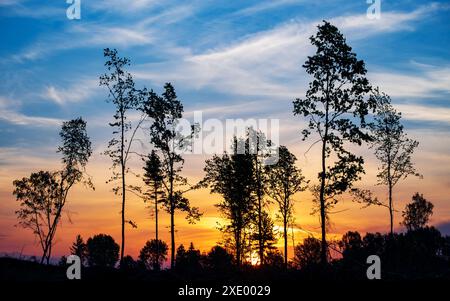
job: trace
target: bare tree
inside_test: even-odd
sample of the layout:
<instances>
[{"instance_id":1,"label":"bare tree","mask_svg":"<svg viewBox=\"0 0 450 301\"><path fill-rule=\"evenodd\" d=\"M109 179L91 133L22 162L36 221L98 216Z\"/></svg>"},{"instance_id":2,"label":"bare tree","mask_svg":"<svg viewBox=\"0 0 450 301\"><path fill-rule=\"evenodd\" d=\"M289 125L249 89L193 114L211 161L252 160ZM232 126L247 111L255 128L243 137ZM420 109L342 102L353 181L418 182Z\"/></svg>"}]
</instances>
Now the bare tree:
<instances>
[{"instance_id":1,"label":"bare tree","mask_svg":"<svg viewBox=\"0 0 450 301\"><path fill-rule=\"evenodd\" d=\"M113 133L114 137L108 142L108 149L103 153L111 158L113 175L108 182L117 182L113 190L116 195L121 195L122 199L121 214L121 240L120 261L124 258L125 240L125 223L129 223L135 228L135 224L130 220L126 220L125 210L126 206L126 191L135 191L126 184L126 176L128 172L127 164L131 153L131 147L137 131L146 117L145 113L142 114L137 124L133 130L131 122L127 118L129 111L139 108L146 94L146 90L136 90L132 75L124 69L131 63L128 58L119 57L116 50L104 49L104 55L106 59L105 65L109 73L106 73L100 76L100 85L108 88L108 102L112 102L115 106L114 122L108 124L113 128ZM119 171L115 170L119 167Z\"/></svg>"}]
</instances>

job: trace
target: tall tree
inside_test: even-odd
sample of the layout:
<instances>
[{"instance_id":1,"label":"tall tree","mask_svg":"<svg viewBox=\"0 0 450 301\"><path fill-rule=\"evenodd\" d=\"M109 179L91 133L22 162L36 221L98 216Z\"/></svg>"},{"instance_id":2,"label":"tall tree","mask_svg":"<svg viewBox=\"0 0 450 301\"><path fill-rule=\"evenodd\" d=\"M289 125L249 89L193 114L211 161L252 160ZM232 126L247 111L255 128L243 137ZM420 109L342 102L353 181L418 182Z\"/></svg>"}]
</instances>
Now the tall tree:
<instances>
[{"instance_id":1,"label":"tall tree","mask_svg":"<svg viewBox=\"0 0 450 301\"><path fill-rule=\"evenodd\" d=\"M233 248L237 266L240 267L245 253L246 241L248 238L246 231L254 219L255 198L254 191L254 171L253 157L249 154L248 149L244 152L238 152L239 144L245 144L245 140L234 137L232 154L226 153L220 156L216 155L212 158L206 161L204 182L209 185L212 193L217 193L222 195L222 201L216 205L221 213L230 222L219 229L227 236L230 235L231 243Z\"/></svg>"},{"instance_id":2,"label":"tall tree","mask_svg":"<svg viewBox=\"0 0 450 301\"><path fill-rule=\"evenodd\" d=\"M116 111L113 116L114 122L108 124L113 128L113 137L108 144L108 149L103 153L111 158L113 175L108 182L117 182L117 185L113 188L114 194L122 196L121 217L121 243L120 260L124 258L125 240L125 223L135 224L131 220L127 221L125 211L127 186L126 179L126 175L128 171L127 165L131 151L131 146L134 140L135 135L138 129L147 116L144 112L133 130L132 124L127 118L129 111L139 108L146 94L146 90L137 90L132 75L125 70L130 63L128 58L118 56L118 51L107 48L103 52L106 59L105 65L109 73L106 73L100 76L100 86L106 86L109 92L107 101L112 102L115 106Z\"/></svg>"},{"instance_id":3,"label":"tall tree","mask_svg":"<svg viewBox=\"0 0 450 301\"><path fill-rule=\"evenodd\" d=\"M261 266L264 264L265 247L264 226L265 212L264 210L267 204L265 198L266 174L264 171L265 162L269 155L269 148L271 145L271 141L268 141L265 135L261 131L257 131L251 127L246 130L247 147L249 148L249 153L252 157L253 161L254 183L254 191L256 203L255 202L256 218L256 233L254 233L253 238L258 242L258 255Z\"/></svg>"},{"instance_id":4,"label":"tall tree","mask_svg":"<svg viewBox=\"0 0 450 301\"><path fill-rule=\"evenodd\" d=\"M53 172L41 171L37 173L32 173L30 177L12 182L15 187L13 193L20 202L20 210L16 211L19 220L19 224L26 228L32 229L35 235L38 236L43 253L41 263L46 261L48 264L51 256L53 243L57 228L61 220L62 213L67 200L70 189L76 184L81 182L93 188L90 177L86 176L85 168L91 154L91 143L86 130L86 122L81 118L77 118L63 123L60 133L62 144L58 148L58 152L62 154L63 169L59 171Z\"/></svg>"},{"instance_id":5,"label":"tall tree","mask_svg":"<svg viewBox=\"0 0 450 301\"><path fill-rule=\"evenodd\" d=\"M377 205L381 205L388 208L390 219L390 233L393 234L394 214L394 210L393 190L395 186L400 180L405 179L410 175L422 177L416 170L412 160L412 156L419 143L416 141L408 138L401 123L401 113L397 112L391 104L389 96L375 89L374 97L379 104L379 109L375 117L375 121L372 125L373 135L375 139L372 145L375 151L375 155L381 164L377 176L379 185L387 185L388 189L388 205L376 199L373 203Z\"/></svg>"},{"instance_id":6,"label":"tall tree","mask_svg":"<svg viewBox=\"0 0 450 301\"><path fill-rule=\"evenodd\" d=\"M186 192L197 188L197 185L190 186L187 179L181 175L184 160L181 154L185 151L188 151L192 140L198 131L198 127L194 124L188 134L184 135L178 127L179 119L183 117L183 106L177 96L173 87L170 83L166 83L164 87L164 92L161 97L152 91L148 92L148 97L143 110L147 115L153 119L150 131L151 142L160 152L162 156L161 166L162 164L163 185L166 197L163 203L165 210L170 214L171 250L171 268L175 267L175 213L178 209L187 213L187 218L191 224L199 219L201 215L197 207L192 207L189 201L184 195Z\"/></svg>"},{"instance_id":7,"label":"tall tree","mask_svg":"<svg viewBox=\"0 0 450 301\"><path fill-rule=\"evenodd\" d=\"M165 196L163 188L163 180L161 160L155 150L152 151L145 162L143 179L145 183L149 188L145 195L146 196L145 200L149 200L153 202L153 209L155 220L155 241L159 241L158 228L158 218L159 204L164 202ZM160 244L156 243L155 246L158 249ZM156 254L159 254L160 251L156 250ZM155 261L159 262L158 257Z\"/></svg>"},{"instance_id":8,"label":"tall tree","mask_svg":"<svg viewBox=\"0 0 450 301\"><path fill-rule=\"evenodd\" d=\"M313 75L313 80L309 83L309 88L304 99L295 99L294 104L294 115L302 115L308 119L308 127L302 131L303 139L307 138L313 130L319 137L315 143L320 142L321 146L321 167L318 176L320 182L316 189L319 208L322 234L321 245L321 258L323 264L327 262L326 222L327 212L337 201L337 197L351 187L363 171L363 158L352 153L345 148L348 143L360 145L366 141L370 141L370 135L362 130L366 127L365 118L369 111L375 109L376 105L373 99L366 100L364 96L371 90L369 83L365 76L366 72L364 62L357 59L356 54L352 52L352 48L348 46L344 37L337 28L328 22L318 25L318 32L310 38L312 45L316 47L316 53L308 58L303 66L308 74ZM333 155L334 161L328 160Z\"/></svg>"},{"instance_id":9,"label":"tall tree","mask_svg":"<svg viewBox=\"0 0 450 301\"><path fill-rule=\"evenodd\" d=\"M293 195L299 192L306 190L307 186L306 187L307 182L300 169L296 167L295 163L297 159L285 146L280 146L278 152L278 163L271 165L267 165L265 169L267 176L266 192L276 203L278 207L278 211L283 224L284 250L284 263L287 269L288 263L288 226L293 223L294 205Z\"/></svg>"},{"instance_id":10,"label":"tall tree","mask_svg":"<svg viewBox=\"0 0 450 301\"><path fill-rule=\"evenodd\" d=\"M405 209L402 214L404 219L402 223L407 229L408 231L412 231L423 228L428 223L429 219L433 212L434 205L423 197L423 194L415 193L412 198L412 202L406 205Z\"/></svg>"}]
</instances>

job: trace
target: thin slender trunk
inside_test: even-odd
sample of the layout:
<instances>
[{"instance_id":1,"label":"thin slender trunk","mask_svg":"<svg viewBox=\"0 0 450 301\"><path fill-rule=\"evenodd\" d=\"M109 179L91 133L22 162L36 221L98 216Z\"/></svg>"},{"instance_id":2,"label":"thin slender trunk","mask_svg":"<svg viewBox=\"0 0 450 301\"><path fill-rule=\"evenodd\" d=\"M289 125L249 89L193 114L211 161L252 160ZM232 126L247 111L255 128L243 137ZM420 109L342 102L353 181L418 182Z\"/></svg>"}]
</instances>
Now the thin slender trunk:
<instances>
[{"instance_id":1,"label":"thin slender trunk","mask_svg":"<svg viewBox=\"0 0 450 301\"><path fill-rule=\"evenodd\" d=\"M286 270L288 266L288 235L287 230L288 232L287 225L287 217L285 213L284 215L284 221L283 219L284 227L284 260Z\"/></svg>"},{"instance_id":2,"label":"thin slender trunk","mask_svg":"<svg viewBox=\"0 0 450 301\"><path fill-rule=\"evenodd\" d=\"M264 265L264 240L262 227L262 197L261 176L259 167L258 156L258 149L257 152L255 156L256 178L257 182L257 187L258 209L258 243L259 251L258 253L260 261L260 265Z\"/></svg>"},{"instance_id":3,"label":"thin slender trunk","mask_svg":"<svg viewBox=\"0 0 450 301\"><path fill-rule=\"evenodd\" d=\"M236 250L236 262L238 269L240 268L241 264L241 230L239 229L235 232Z\"/></svg>"},{"instance_id":4,"label":"thin slender trunk","mask_svg":"<svg viewBox=\"0 0 450 301\"><path fill-rule=\"evenodd\" d=\"M393 213L394 215L393 209L392 190L393 190L392 186L391 171L391 164L390 155L388 158L387 174L388 184L388 192L389 204L390 224L390 233L392 236L393 232L393 222L394 218Z\"/></svg>"},{"instance_id":5,"label":"thin slender trunk","mask_svg":"<svg viewBox=\"0 0 450 301\"><path fill-rule=\"evenodd\" d=\"M262 206L260 197L258 197L258 217L259 239L259 251L260 265L263 265L264 263L264 241L262 227L262 210L261 206Z\"/></svg>"},{"instance_id":6,"label":"thin slender trunk","mask_svg":"<svg viewBox=\"0 0 450 301\"><path fill-rule=\"evenodd\" d=\"M156 260L157 264L156 267L158 271L160 268L159 263L160 251L159 246L158 227L158 193L157 186L155 186L154 198L155 200L155 237L157 245L157 256Z\"/></svg>"},{"instance_id":7,"label":"thin slender trunk","mask_svg":"<svg viewBox=\"0 0 450 301\"><path fill-rule=\"evenodd\" d=\"M171 250L172 248L171 257L171 268L173 269L175 266L175 245L174 224L174 211L175 210L171 209Z\"/></svg>"},{"instance_id":8,"label":"thin slender trunk","mask_svg":"<svg viewBox=\"0 0 450 301\"><path fill-rule=\"evenodd\" d=\"M169 194L170 202L171 228L171 268L172 270L175 266L175 237L174 228L175 230L174 220L175 206L173 196L173 183L174 179L173 174L173 163L174 162L170 161L170 177L169 182L170 180Z\"/></svg>"},{"instance_id":9,"label":"thin slender trunk","mask_svg":"<svg viewBox=\"0 0 450 301\"><path fill-rule=\"evenodd\" d=\"M326 223L325 200L325 191L326 169L326 147L328 132L328 101L326 107L326 113L325 130L323 138L321 158L322 160L322 170L320 176L321 181L320 185L320 205L321 227L321 262L324 266L327 262L327 253L326 230Z\"/></svg>"},{"instance_id":10,"label":"thin slender trunk","mask_svg":"<svg viewBox=\"0 0 450 301\"><path fill-rule=\"evenodd\" d=\"M390 223L390 233L391 235L395 232L393 230L394 216L393 208L392 191L392 184L390 181L389 186L389 205Z\"/></svg>"},{"instance_id":11,"label":"thin slender trunk","mask_svg":"<svg viewBox=\"0 0 450 301\"><path fill-rule=\"evenodd\" d=\"M122 201L121 222L122 222L121 227L121 245L120 262L122 262L124 256L125 240L125 203L126 199L125 178L125 172L124 151L124 115L125 114L121 113L121 163L122 185Z\"/></svg>"}]
</instances>

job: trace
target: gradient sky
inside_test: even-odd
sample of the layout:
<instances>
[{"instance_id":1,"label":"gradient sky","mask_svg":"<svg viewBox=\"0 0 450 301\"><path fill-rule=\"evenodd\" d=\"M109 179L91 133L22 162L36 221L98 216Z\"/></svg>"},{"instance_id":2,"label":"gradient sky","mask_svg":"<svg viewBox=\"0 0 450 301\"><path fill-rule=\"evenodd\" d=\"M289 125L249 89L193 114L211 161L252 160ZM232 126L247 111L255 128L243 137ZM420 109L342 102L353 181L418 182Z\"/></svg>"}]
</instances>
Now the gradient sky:
<instances>
[{"instance_id":1,"label":"gradient sky","mask_svg":"<svg viewBox=\"0 0 450 301\"><path fill-rule=\"evenodd\" d=\"M101 154L111 136L111 129L108 125L114 112L112 105L105 102L107 94L104 88L98 86L98 76L105 71L102 48L117 48L121 54L132 59L131 71L139 84L160 92L165 82L172 81L189 117L194 110L202 110L205 118L280 118L280 139L298 158L298 164L309 179L316 181L319 160L316 147L305 155L311 141L301 142L300 132L306 122L292 114L292 100L304 95L309 78L300 66L314 50L309 44L308 38L323 19L329 20L341 30L360 59L365 60L371 82L390 95L396 108L403 113L403 122L409 135L421 143L413 159L425 179L408 178L396 187L394 196L396 201L396 228L400 230L401 211L417 190L436 206L430 223L450 232L450 3L446 1L381 1L381 19L373 20L366 17L367 4L365 0L343 1L330 0L314 1L277 0L273 1L200 1L120 0L98 1L81 0L81 20L67 20L65 1L0 0L0 252L40 255L40 251L30 231L15 227L17 204L12 195L12 180L29 175L32 171L58 169L61 163L55 151L59 142L58 131L62 121L81 116L87 120L89 134L93 141L94 153L87 170L94 177L95 193L80 186L71 191L63 221L56 238L55 256L67 254L69 246L79 232L85 238L97 233L111 234L120 242L120 200L104 182L110 177L110 160ZM206 214L198 225L188 225L181 214L176 217L177 244L192 242L205 251L222 238L217 228L220 217L214 206L221 198L201 189L189 195L191 202ZM388 228L388 211L383 208L364 208L344 198L332 216L331 236L337 236L348 230L387 232ZM146 240L153 237L153 223L143 202L130 195L127 207L127 217L139 224L137 229L127 228L127 253L136 256ZM297 195L295 240L299 242L306 234L302 229L315 234L319 229L318 216L311 216L311 194L305 192ZM365 156L367 172L358 186L373 189L382 200L386 198L386 187L376 186L377 162L366 146L354 151ZM193 183L202 177L205 156L187 156L184 173ZM168 219L164 213L161 230L161 237L169 243ZM131 165L139 173L142 164L137 160Z\"/></svg>"}]
</instances>

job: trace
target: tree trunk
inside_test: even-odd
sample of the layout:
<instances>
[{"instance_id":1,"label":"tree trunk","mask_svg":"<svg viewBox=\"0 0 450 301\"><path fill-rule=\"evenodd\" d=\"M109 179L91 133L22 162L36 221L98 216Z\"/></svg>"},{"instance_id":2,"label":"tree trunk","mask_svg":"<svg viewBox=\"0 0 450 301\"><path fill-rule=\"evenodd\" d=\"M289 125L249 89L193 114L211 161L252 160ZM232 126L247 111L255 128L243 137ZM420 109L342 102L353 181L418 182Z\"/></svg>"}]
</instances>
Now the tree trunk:
<instances>
[{"instance_id":1,"label":"tree trunk","mask_svg":"<svg viewBox=\"0 0 450 301\"><path fill-rule=\"evenodd\" d=\"M122 112L121 117L121 163L122 185L122 201L121 222L121 247L120 260L121 264L124 256L125 240L125 209L126 193L125 184L126 186L125 179L125 172L124 151L124 116Z\"/></svg>"},{"instance_id":2,"label":"tree trunk","mask_svg":"<svg viewBox=\"0 0 450 301\"><path fill-rule=\"evenodd\" d=\"M235 231L235 235L236 251L236 264L238 269L240 268L241 264L241 242L240 240L241 234L239 229Z\"/></svg>"},{"instance_id":3,"label":"tree trunk","mask_svg":"<svg viewBox=\"0 0 450 301\"><path fill-rule=\"evenodd\" d=\"M170 176L169 180L170 182L169 193L170 203L171 209L170 207L171 223L171 268L172 270L175 266L175 235L174 231L175 228L174 223L175 205L173 197L173 183L174 179L173 172L173 163L171 159L170 164Z\"/></svg>"},{"instance_id":4,"label":"tree trunk","mask_svg":"<svg viewBox=\"0 0 450 301\"><path fill-rule=\"evenodd\" d=\"M392 184L390 180L389 182L389 205L390 223L390 233L391 235L395 232L393 230L394 216L393 208L392 191Z\"/></svg>"},{"instance_id":5,"label":"tree trunk","mask_svg":"<svg viewBox=\"0 0 450 301\"><path fill-rule=\"evenodd\" d=\"M154 199L155 197L155 237L157 245L157 250L156 263L157 261L156 269L159 270L160 270L159 261L160 255L158 231L158 193L157 186L155 186Z\"/></svg>"},{"instance_id":6,"label":"tree trunk","mask_svg":"<svg viewBox=\"0 0 450 301\"><path fill-rule=\"evenodd\" d=\"M328 131L328 101L326 107L326 111L325 132L323 138L321 158L322 160L322 170L320 176L321 181L320 185L320 205L321 227L321 263L326 266L327 260L327 248L328 250L326 239L326 223L325 200L325 191L326 169L326 147Z\"/></svg>"},{"instance_id":7,"label":"tree trunk","mask_svg":"<svg viewBox=\"0 0 450 301\"><path fill-rule=\"evenodd\" d=\"M284 221L284 260L286 270L288 266L288 235L287 230L288 232L287 225L287 217L285 212L283 223Z\"/></svg>"},{"instance_id":8,"label":"tree trunk","mask_svg":"<svg viewBox=\"0 0 450 301\"><path fill-rule=\"evenodd\" d=\"M393 222L394 218L393 213L394 215L393 208L392 191L393 187L392 189L391 169L391 160L389 155L388 157L387 175L388 183L388 192L389 204L390 224L390 233L392 236L393 232Z\"/></svg>"},{"instance_id":9,"label":"tree trunk","mask_svg":"<svg viewBox=\"0 0 450 301\"><path fill-rule=\"evenodd\" d=\"M258 241L259 251L258 253L260 261L260 265L264 265L264 240L262 226L262 198L261 177L258 159L258 148L255 157L255 163L256 173L257 187L258 209Z\"/></svg>"}]
</instances>

